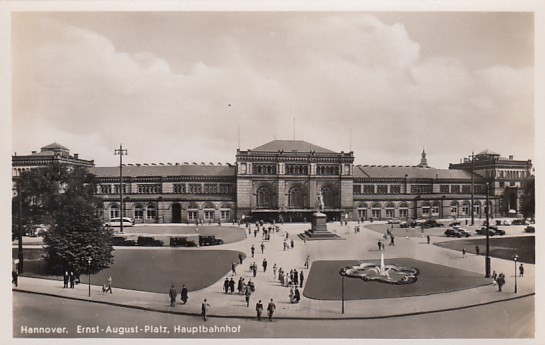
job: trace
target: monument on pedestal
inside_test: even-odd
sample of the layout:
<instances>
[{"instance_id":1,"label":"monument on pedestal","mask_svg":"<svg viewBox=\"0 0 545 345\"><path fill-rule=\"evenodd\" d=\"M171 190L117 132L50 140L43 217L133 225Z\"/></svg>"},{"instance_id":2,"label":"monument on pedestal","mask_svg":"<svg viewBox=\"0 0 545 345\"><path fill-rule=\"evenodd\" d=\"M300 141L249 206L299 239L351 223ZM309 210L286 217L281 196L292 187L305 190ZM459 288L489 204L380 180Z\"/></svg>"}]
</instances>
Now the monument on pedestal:
<instances>
[{"instance_id":1,"label":"monument on pedestal","mask_svg":"<svg viewBox=\"0 0 545 345\"><path fill-rule=\"evenodd\" d=\"M311 221L311 229L307 230L303 233L299 234L299 237L305 240L338 240L345 239L337 235L328 231L327 228L326 216L323 212L324 208L323 196L319 191L316 198L316 212L312 214Z\"/></svg>"}]
</instances>

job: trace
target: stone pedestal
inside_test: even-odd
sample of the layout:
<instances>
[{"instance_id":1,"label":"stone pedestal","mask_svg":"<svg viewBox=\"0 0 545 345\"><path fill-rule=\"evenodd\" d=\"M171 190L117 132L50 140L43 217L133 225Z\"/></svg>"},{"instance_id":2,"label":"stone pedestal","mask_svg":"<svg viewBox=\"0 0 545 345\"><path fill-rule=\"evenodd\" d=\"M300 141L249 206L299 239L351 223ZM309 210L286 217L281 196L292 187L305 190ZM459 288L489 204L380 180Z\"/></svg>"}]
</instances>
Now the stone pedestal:
<instances>
[{"instance_id":1,"label":"stone pedestal","mask_svg":"<svg viewBox=\"0 0 545 345\"><path fill-rule=\"evenodd\" d=\"M320 212L317 212L312 215L311 224L311 228L303 233L299 234L299 238L306 240L338 240L345 239L333 233L332 233L327 230L326 215Z\"/></svg>"}]
</instances>

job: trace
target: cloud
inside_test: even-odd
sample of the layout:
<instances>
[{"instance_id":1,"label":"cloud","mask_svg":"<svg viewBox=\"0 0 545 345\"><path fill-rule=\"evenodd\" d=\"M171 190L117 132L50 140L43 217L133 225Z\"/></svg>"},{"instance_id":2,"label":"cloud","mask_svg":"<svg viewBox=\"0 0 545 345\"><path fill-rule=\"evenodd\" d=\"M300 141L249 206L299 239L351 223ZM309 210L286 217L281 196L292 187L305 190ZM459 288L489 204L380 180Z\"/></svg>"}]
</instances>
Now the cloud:
<instances>
[{"instance_id":1,"label":"cloud","mask_svg":"<svg viewBox=\"0 0 545 345\"><path fill-rule=\"evenodd\" d=\"M359 163L380 163L403 164L417 163L422 146L435 147L451 162L453 156L465 155L470 147L477 149L491 144L496 152L515 148L521 152L531 152L532 134L522 139L514 136L511 142L498 140L497 133L509 136L510 130L532 127L533 70L494 65L480 70L472 70L456 59L421 56L421 45L412 40L403 24L386 25L372 16L334 14L290 16L254 30L227 30L217 49L208 53L222 56L215 64L206 63L206 58L193 61L191 67L182 72L171 68L178 56L159 56L153 51L124 52L117 49L115 41L97 33L42 16L30 23L15 21L14 65L14 139L17 147L24 140L18 129L26 128L27 133L47 129L70 140L75 136L100 147L90 147L85 156L107 163L114 158L96 156L100 151L108 154L120 141L133 150L135 161L201 160L234 161L237 126L241 129L243 148L252 148L275 138L288 140L292 134L292 118L296 117L298 137L335 150L348 150L347 132L353 131L353 148ZM203 41L219 38L195 33ZM485 126L492 121L498 124L495 131ZM170 38L164 42L181 44ZM48 143L32 143L41 146Z\"/></svg>"}]
</instances>

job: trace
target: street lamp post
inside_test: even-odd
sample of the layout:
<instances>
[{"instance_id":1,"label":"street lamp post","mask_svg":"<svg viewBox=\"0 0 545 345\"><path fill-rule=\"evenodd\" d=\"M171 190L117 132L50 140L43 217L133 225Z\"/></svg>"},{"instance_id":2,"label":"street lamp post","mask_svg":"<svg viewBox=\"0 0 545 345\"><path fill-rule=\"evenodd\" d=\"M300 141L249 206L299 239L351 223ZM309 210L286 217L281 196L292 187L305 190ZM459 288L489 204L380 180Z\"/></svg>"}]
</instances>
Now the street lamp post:
<instances>
[{"instance_id":1,"label":"street lamp post","mask_svg":"<svg viewBox=\"0 0 545 345\"><path fill-rule=\"evenodd\" d=\"M514 293L517 293L517 266L518 256L516 253L513 258L515 266L515 271L514 269L515 277L515 282L514 289Z\"/></svg>"},{"instance_id":2,"label":"street lamp post","mask_svg":"<svg viewBox=\"0 0 545 345\"><path fill-rule=\"evenodd\" d=\"M122 148L122 146L120 143L120 148L114 150L114 155L119 155L120 157L120 176L119 180L120 202L120 232L123 233L123 224L124 226L123 219L124 215L123 196L123 167L122 169L123 163L122 164L123 160L122 161L123 156L128 154L127 150Z\"/></svg>"},{"instance_id":3,"label":"street lamp post","mask_svg":"<svg viewBox=\"0 0 545 345\"><path fill-rule=\"evenodd\" d=\"M345 268L342 268L339 273L341 276L341 282L342 280L341 287L341 293L342 309L342 313L343 315L345 311L344 304L345 306L344 299L344 279L346 275L346 271Z\"/></svg>"},{"instance_id":4,"label":"street lamp post","mask_svg":"<svg viewBox=\"0 0 545 345\"><path fill-rule=\"evenodd\" d=\"M491 266L489 252L489 215L490 211L489 196L489 189L490 185L488 181L486 184L486 247L485 268L485 276L486 278L490 278L490 272Z\"/></svg>"},{"instance_id":5,"label":"street lamp post","mask_svg":"<svg viewBox=\"0 0 545 345\"><path fill-rule=\"evenodd\" d=\"M88 296L91 297L91 288L90 268L92 260L92 258L91 257L87 257L88 269Z\"/></svg>"},{"instance_id":6,"label":"street lamp post","mask_svg":"<svg viewBox=\"0 0 545 345\"><path fill-rule=\"evenodd\" d=\"M23 234L22 219L22 196L20 183L21 183L20 179L20 175L17 181L18 205L18 256L17 273L19 274L23 273L23 257L22 238Z\"/></svg>"}]
</instances>

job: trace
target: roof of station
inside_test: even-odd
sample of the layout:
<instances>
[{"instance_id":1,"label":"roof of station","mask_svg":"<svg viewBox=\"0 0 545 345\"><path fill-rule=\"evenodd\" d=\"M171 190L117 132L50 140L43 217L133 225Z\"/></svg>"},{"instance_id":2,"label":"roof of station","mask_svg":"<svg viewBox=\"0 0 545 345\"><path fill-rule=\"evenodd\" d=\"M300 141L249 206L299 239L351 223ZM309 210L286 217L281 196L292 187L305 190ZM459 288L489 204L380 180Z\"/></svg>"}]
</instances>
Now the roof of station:
<instances>
[{"instance_id":1,"label":"roof of station","mask_svg":"<svg viewBox=\"0 0 545 345\"><path fill-rule=\"evenodd\" d=\"M319 153L335 153L334 151L312 144L305 141L299 140L273 140L263 145L256 147L250 151L273 152L283 151L286 152L311 152L313 151Z\"/></svg>"},{"instance_id":2,"label":"roof of station","mask_svg":"<svg viewBox=\"0 0 545 345\"><path fill-rule=\"evenodd\" d=\"M410 166L389 166L357 165L354 169L354 178L405 178L406 175L408 178L443 179L466 179L471 178L471 172L463 170L449 169L440 169L428 167Z\"/></svg>"},{"instance_id":3,"label":"roof of station","mask_svg":"<svg viewBox=\"0 0 545 345\"><path fill-rule=\"evenodd\" d=\"M231 165L200 165L194 164L172 165L123 165L123 176L137 177L154 176L216 176L220 177L227 176L235 176L235 167ZM119 177L120 172L119 167L94 167L89 169L89 171L99 177Z\"/></svg>"}]
</instances>

